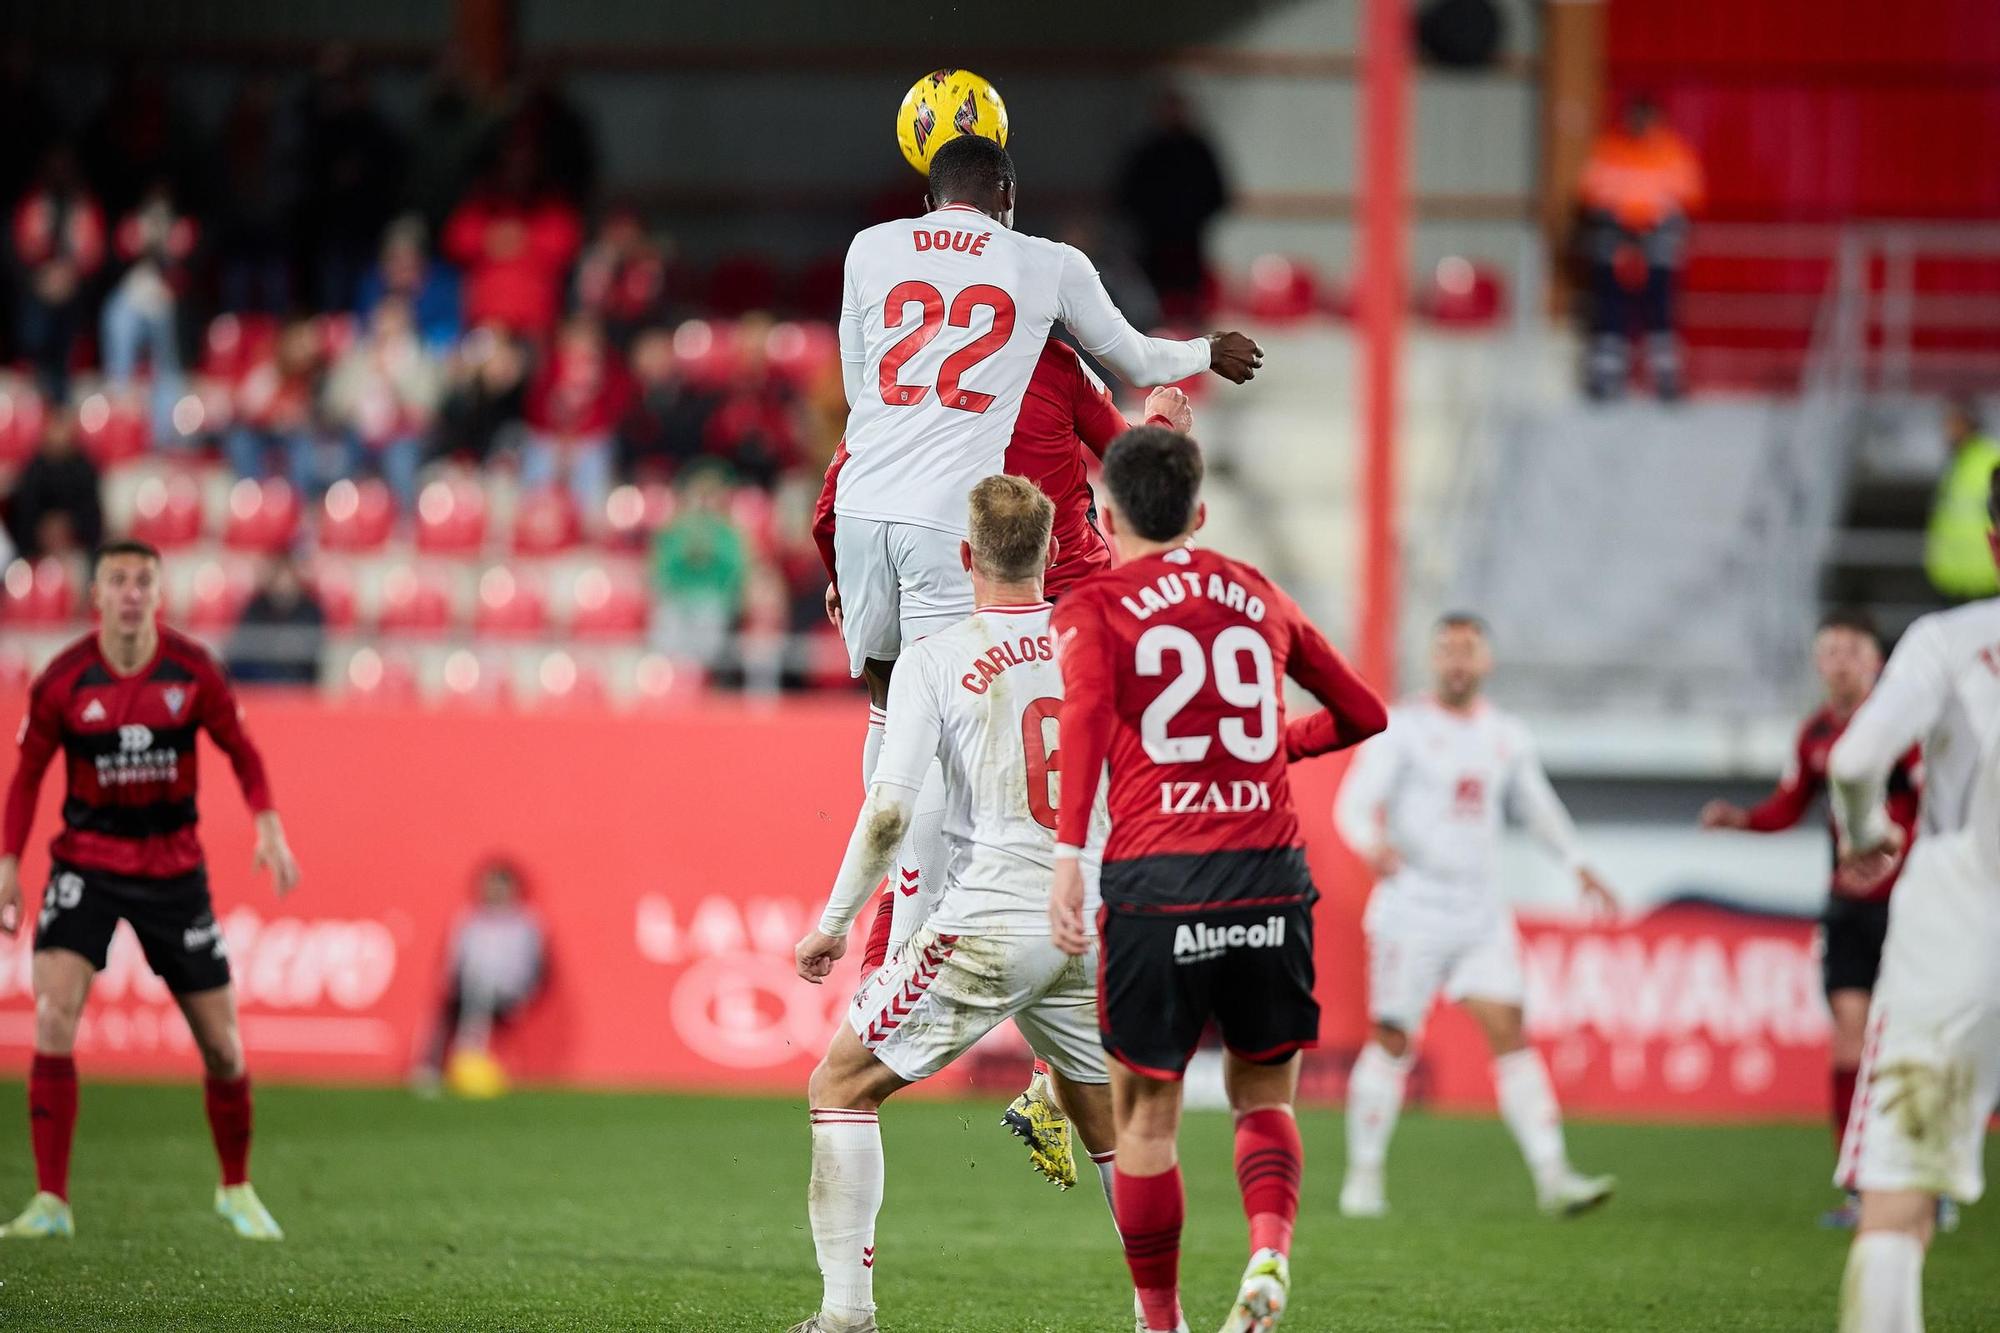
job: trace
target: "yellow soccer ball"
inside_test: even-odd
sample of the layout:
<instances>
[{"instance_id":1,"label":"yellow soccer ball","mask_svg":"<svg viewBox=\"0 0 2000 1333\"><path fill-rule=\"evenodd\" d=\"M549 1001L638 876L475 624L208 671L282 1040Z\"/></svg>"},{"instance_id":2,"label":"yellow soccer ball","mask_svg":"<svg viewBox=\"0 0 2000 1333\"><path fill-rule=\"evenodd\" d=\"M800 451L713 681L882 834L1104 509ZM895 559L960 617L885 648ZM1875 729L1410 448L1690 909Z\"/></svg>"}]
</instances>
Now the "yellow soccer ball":
<instances>
[{"instance_id":1,"label":"yellow soccer ball","mask_svg":"<svg viewBox=\"0 0 2000 1333\"><path fill-rule=\"evenodd\" d=\"M500 1097L508 1090L508 1079L498 1061L488 1052L481 1050L467 1050L454 1053L448 1062L445 1073L445 1084L453 1094L466 1099L482 1100Z\"/></svg>"},{"instance_id":2,"label":"yellow soccer ball","mask_svg":"<svg viewBox=\"0 0 2000 1333\"><path fill-rule=\"evenodd\" d=\"M897 115L897 138L904 157L916 171L927 175L932 155L939 145L961 134L978 135L1005 146L1008 135L1008 114L1003 100L990 82L969 70L939 69L919 79L904 97Z\"/></svg>"}]
</instances>

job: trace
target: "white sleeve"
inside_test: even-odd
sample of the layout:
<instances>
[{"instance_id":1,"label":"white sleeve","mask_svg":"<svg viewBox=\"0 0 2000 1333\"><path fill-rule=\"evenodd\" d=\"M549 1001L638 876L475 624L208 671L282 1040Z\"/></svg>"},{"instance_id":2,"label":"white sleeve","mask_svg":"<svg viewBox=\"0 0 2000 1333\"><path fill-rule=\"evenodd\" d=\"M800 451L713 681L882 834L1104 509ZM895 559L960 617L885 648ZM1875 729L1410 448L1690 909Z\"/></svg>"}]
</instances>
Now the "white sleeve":
<instances>
[{"instance_id":1,"label":"white sleeve","mask_svg":"<svg viewBox=\"0 0 2000 1333\"><path fill-rule=\"evenodd\" d=\"M859 396L864 381L866 352L864 333L864 319L854 272L855 252L850 248L844 268L842 308L839 316L838 331L844 390L847 404L851 408Z\"/></svg>"},{"instance_id":2,"label":"white sleeve","mask_svg":"<svg viewBox=\"0 0 2000 1333\"><path fill-rule=\"evenodd\" d=\"M1386 805L1392 794L1401 769L1401 730L1392 711L1388 730L1361 744L1340 785L1332 813L1337 830L1351 851L1365 859L1373 856L1385 842Z\"/></svg>"},{"instance_id":3,"label":"white sleeve","mask_svg":"<svg viewBox=\"0 0 2000 1333\"><path fill-rule=\"evenodd\" d=\"M1843 847L1871 847L1885 841L1891 824L1885 806L1888 780L1896 761L1934 727L1948 702L1952 687L1943 629L1928 617L1911 628L1892 655L1877 686L1851 720L1829 756L1828 775L1832 809Z\"/></svg>"},{"instance_id":4,"label":"white sleeve","mask_svg":"<svg viewBox=\"0 0 2000 1333\"><path fill-rule=\"evenodd\" d=\"M922 657L908 653L891 681L886 729L875 773L820 921L819 931L833 937L844 937L869 895L890 871L911 821L919 791L938 746L942 726L935 694Z\"/></svg>"},{"instance_id":5,"label":"white sleeve","mask_svg":"<svg viewBox=\"0 0 2000 1333\"><path fill-rule=\"evenodd\" d=\"M1114 304L1089 260L1073 246L1059 245L1058 307L1060 316L1084 350L1136 387L1149 387L1184 380L1210 368L1210 350L1206 337L1183 341L1148 337L1133 328Z\"/></svg>"},{"instance_id":6,"label":"white sleeve","mask_svg":"<svg viewBox=\"0 0 2000 1333\"><path fill-rule=\"evenodd\" d=\"M1524 727L1516 727L1514 739L1514 759L1509 773L1507 798L1515 813L1527 830L1573 873L1582 868L1583 860L1575 824L1551 785L1533 742Z\"/></svg>"}]
</instances>

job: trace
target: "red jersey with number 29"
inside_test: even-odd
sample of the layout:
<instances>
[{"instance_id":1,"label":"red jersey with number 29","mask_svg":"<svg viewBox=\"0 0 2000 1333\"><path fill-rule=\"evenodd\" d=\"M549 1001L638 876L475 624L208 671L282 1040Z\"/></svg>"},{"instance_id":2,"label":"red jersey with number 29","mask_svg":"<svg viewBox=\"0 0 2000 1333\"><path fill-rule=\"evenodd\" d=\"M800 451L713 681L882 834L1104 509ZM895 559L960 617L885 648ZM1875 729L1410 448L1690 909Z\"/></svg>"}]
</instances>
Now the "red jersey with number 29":
<instances>
[{"instance_id":1,"label":"red jersey with number 29","mask_svg":"<svg viewBox=\"0 0 2000 1333\"><path fill-rule=\"evenodd\" d=\"M1175 383L1209 368L1210 352L1206 339L1172 340L1142 336L1118 313L1089 261L1073 247L1013 231L978 210L954 203L917 218L880 224L858 234L846 257L839 335L849 413L844 436L849 457L841 473L834 511L841 517L910 524L963 534L970 490L983 477L1003 471L1029 386L1055 322L1062 321L1086 352L1135 385Z\"/></svg>"},{"instance_id":2,"label":"red jersey with number 29","mask_svg":"<svg viewBox=\"0 0 2000 1333\"><path fill-rule=\"evenodd\" d=\"M1057 841L1082 847L1093 797L1108 763L1110 833L1104 860L1109 866L1150 856L1264 850L1303 844L1286 772L1289 761L1355 745L1387 727L1387 710L1380 699L1283 592L1252 567L1191 545L1128 562L1085 581L1056 607L1053 621L1064 685L1061 719L1064 794ZM1310 691L1326 708L1287 723L1281 683L1287 675Z\"/></svg>"}]
</instances>

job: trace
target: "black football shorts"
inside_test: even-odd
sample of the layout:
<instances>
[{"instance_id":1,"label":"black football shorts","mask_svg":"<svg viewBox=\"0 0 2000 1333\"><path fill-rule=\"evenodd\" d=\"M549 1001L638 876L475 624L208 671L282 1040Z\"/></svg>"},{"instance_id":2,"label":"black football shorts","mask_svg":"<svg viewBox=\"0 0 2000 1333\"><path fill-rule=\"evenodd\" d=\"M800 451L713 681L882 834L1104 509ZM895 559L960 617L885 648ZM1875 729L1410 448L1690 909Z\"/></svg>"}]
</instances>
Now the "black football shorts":
<instances>
[{"instance_id":1,"label":"black football shorts","mask_svg":"<svg viewBox=\"0 0 2000 1333\"><path fill-rule=\"evenodd\" d=\"M228 984L231 976L226 947L214 915L205 870L169 879L137 879L55 863L43 898L34 941L35 950L62 948L79 954L100 970L106 966L111 939L121 918L131 924L151 968L175 995L206 991Z\"/></svg>"},{"instance_id":2,"label":"black football shorts","mask_svg":"<svg viewBox=\"0 0 2000 1333\"><path fill-rule=\"evenodd\" d=\"M1887 900L1859 900L1836 897L1831 898L1822 918L1821 955L1824 988L1828 992L1851 989L1873 991L1878 974L1888 926L1889 904Z\"/></svg>"}]
</instances>

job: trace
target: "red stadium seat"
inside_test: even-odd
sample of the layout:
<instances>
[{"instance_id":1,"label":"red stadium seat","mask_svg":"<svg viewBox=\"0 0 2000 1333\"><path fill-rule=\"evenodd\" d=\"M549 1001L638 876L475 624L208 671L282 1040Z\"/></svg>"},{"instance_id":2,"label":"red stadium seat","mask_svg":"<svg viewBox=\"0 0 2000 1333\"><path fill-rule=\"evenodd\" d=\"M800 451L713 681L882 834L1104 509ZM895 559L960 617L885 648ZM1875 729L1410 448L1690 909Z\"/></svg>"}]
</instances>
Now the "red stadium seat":
<instances>
[{"instance_id":1,"label":"red stadium seat","mask_svg":"<svg viewBox=\"0 0 2000 1333\"><path fill-rule=\"evenodd\" d=\"M352 631L358 622L358 601L353 572L344 561L322 557L314 565L309 581L312 590L320 606L326 627L336 633Z\"/></svg>"},{"instance_id":2,"label":"red stadium seat","mask_svg":"<svg viewBox=\"0 0 2000 1333\"><path fill-rule=\"evenodd\" d=\"M241 561L208 561L196 568L191 585L190 599L181 621L191 632L213 634L226 632L236 625L254 592L254 579L250 567Z\"/></svg>"},{"instance_id":3,"label":"red stadium seat","mask_svg":"<svg viewBox=\"0 0 2000 1333\"><path fill-rule=\"evenodd\" d=\"M405 704L415 702L418 694L415 668L408 659L398 654L385 655L373 647L363 647L349 660L342 684L343 697L361 702L389 704Z\"/></svg>"},{"instance_id":4,"label":"red stadium seat","mask_svg":"<svg viewBox=\"0 0 2000 1333\"><path fill-rule=\"evenodd\" d=\"M480 636L515 639L538 637L547 631L548 623L544 600L536 588L504 566L496 566L485 571L479 582L477 603L474 614L474 629Z\"/></svg>"},{"instance_id":5,"label":"red stadium seat","mask_svg":"<svg viewBox=\"0 0 2000 1333\"><path fill-rule=\"evenodd\" d=\"M839 374L839 356L837 335L830 326L819 323L786 323L775 324L766 336L765 347L766 360L772 375L781 382L802 390L807 389L826 376Z\"/></svg>"},{"instance_id":6,"label":"red stadium seat","mask_svg":"<svg viewBox=\"0 0 2000 1333\"><path fill-rule=\"evenodd\" d=\"M451 653L445 660L441 675L441 701L447 704L492 708L509 703L512 697L512 685L507 672L498 664L483 661L470 650L460 649Z\"/></svg>"},{"instance_id":7,"label":"red stadium seat","mask_svg":"<svg viewBox=\"0 0 2000 1333\"><path fill-rule=\"evenodd\" d=\"M145 454L150 444L149 429L144 412L137 404L115 403L102 392L89 395L79 404L76 415L79 442L83 450L100 469L107 469Z\"/></svg>"},{"instance_id":8,"label":"red stadium seat","mask_svg":"<svg viewBox=\"0 0 2000 1333\"><path fill-rule=\"evenodd\" d=\"M258 364L274 353L279 333L279 324L275 317L262 314L222 314L210 322L204 342L201 373L234 384Z\"/></svg>"},{"instance_id":9,"label":"red stadium seat","mask_svg":"<svg viewBox=\"0 0 2000 1333\"><path fill-rule=\"evenodd\" d=\"M606 500L605 545L613 549L641 549L658 530L671 521L676 507L677 496L669 485L655 482L642 485L627 484L617 487Z\"/></svg>"},{"instance_id":10,"label":"red stadium seat","mask_svg":"<svg viewBox=\"0 0 2000 1333\"><path fill-rule=\"evenodd\" d=\"M760 553L774 557L777 549L775 507L771 494L757 487L745 486L732 491L728 507L730 518Z\"/></svg>"},{"instance_id":11,"label":"red stadium seat","mask_svg":"<svg viewBox=\"0 0 2000 1333\"><path fill-rule=\"evenodd\" d=\"M1248 288L1244 297L1245 310L1255 319L1270 323L1293 323L1311 316L1318 309L1320 281L1317 272L1306 261L1284 256L1266 254L1254 260L1249 268Z\"/></svg>"},{"instance_id":12,"label":"red stadium seat","mask_svg":"<svg viewBox=\"0 0 2000 1333\"><path fill-rule=\"evenodd\" d=\"M702 693L705 681L700 666L690 662L678 662L660 654L648 654L639 660L634 670L634 700L641 707L679 707L698 699Z\"/></svg>"},{"instance_id":13,"label":"red stadium seat","mask_svg":"<svg viewBox=\"0 0 2000 1333\"><path fill-rule=\"evenodd\" d=\"M538 690L535 701L538 706L563 708L568 707L591 708L600 707L606 702L607 692L602 673L587 663L579 663L568 651L558 650L550 653L537 664L536 679Z\"/></svg>"},{"instance_id":14,"label":"red stadium seat","mask_svg":"<svg viewBox=\"0 0 2000 1333\"><path fill-rule=\"evenodd\" d=\"M0 467L25 463L39 447L47 414L42 399L33 389L24 385L13 389L0 389Z\"/></svg>"},{"instance_id":15,"label":"red stadium seat","mask_svg":"<svg viewBox=\"0 0 2000 1333\"><path fill-rule=\"evenodd\" d=\"M34 564L18 559L8 566L0 585L0 619L17 628L61 626L76 618L81 610L78 593L68 567L61 560L51 557Z\"/></svg>"},{"instance_id":16,"label":"red stadium seat","mask_svg":"<svg viewBox=\"0 0 2000 1333\"><path fill-rule=\"evenodd\" d=\"M262 553L275 553L288 549L297 535L301 518L300 499L287 481L281 479L257 480L243 477L233 485L229 494L229 511L223 537L224 544L234 550Z\"/></svg>"},{"instance_id":17,"label":"red stadium seat","mask_svg":"<svg viewBox=\"0 0 2000 1333\"><path fill-rule=\"evenodd\" d=\"M645 588L634 574L595 566L580 572L574 585L569 631L575 638L598 640L614 639L635 640L642 638L646 632L650 608Z\"/></svg>"},{"instance_id":18,"label":"red stadium seat","mask_svg":"<svg viewBox=\"0 0 2000 1333\"><path fill-rule=\"evenodd\" d=\"M679 368L692 387L715 392L727 387L737 372L740 360L734 326L692 318L676 328L673 340L674 353Z\"/></svg>"},{"instance_id":19,"label":"red stadium seat","mask_svg":"<svg viewBox=\"0 0 2000 1333\"><path fill-rule=\"evenodd\" d=\"M1464 329L1488 328L1498 323L1505 308L1505 288L1501 277L1489 266L1458 256L1450 256L1438 261L1428 284L1419 292L1417 304L1420 312L1438 324Z\"/></svg>"},{"instance_id":20,"label":"red stadium seat","mask_svg":"<svg viewBox=\"0 0 2000 1333\"><path fill-rule=\"evenodd\" d=\"M417 507L416 542L418 549L427 553L466 555L477 553L484 544L487 524L487 505L484 489L471 478L432 481L420 494Z\"/></svg>"},{"instance_id":21,"label":"red stadium seat","mask_svg":"<svg viewBox=\"0 0 2000 1333\"><path fill-rule=\"evenodd\" d=\"M150 478L141 485L135 498L130 535L163 551L185 548L201 540L204 524L201 486L191 477L183 473L163 478Z\"/></svg>"},{"instance_id":22,"label":"red stadium seat","mask_svg":"<svg viewBox=\"0 0 2000 1333\"><path fill-rule=\"evenodd\" d=\"M581 538L581 519L572 495L567 488L550 487L525 494L520 498L514 518L512 546L517 555L540 556L557 554L575 547Z\"/></svg>"},{"instance_id":23,"label":"red stadium seat","mask_svg":"<svg viewBox=\"0 0 2000 1333\"><path fill-rule=\"evenodd\" d=\"M724 257L711 270L707 284L708 308L725 317L739 317L755 311L770 311L777 305L778 276L775 268L767 258L757 254L738 254Z\"/></svg>"},{"instance_id":24,"label":"red stadium seat","mask_svg":"<svg viewBox=\"0 0 2000 1333\"><path fill-rule=\"evenodd\" d=\"M371 478L358 482L343 478L329 488L322 504L319 528L319 545L326 550L358 553L380 551L389 540L395 517L394 497L384 482Z\"/></svg>"},{"instance_id":25,"label":"red stadium seat","mask_svg":"<svg viewBox=\"0 0 2000 1333\"><path fill-rule=\"evenodd\" d=\"M441 637L450 629L452 617L451 599L442 580L432 572L399 567L389 574L383 585L379 627L385 633L430 637Z\"/></svg>"}]
</instances>

